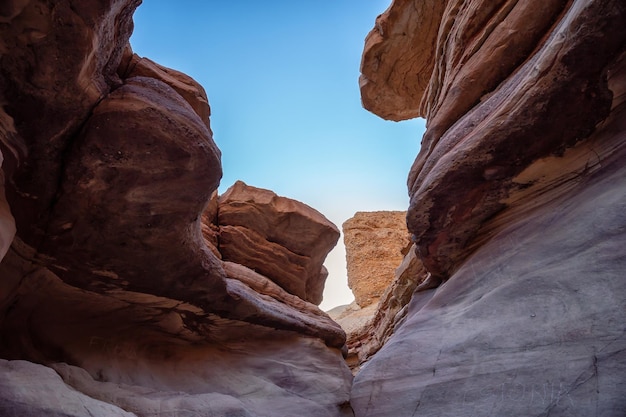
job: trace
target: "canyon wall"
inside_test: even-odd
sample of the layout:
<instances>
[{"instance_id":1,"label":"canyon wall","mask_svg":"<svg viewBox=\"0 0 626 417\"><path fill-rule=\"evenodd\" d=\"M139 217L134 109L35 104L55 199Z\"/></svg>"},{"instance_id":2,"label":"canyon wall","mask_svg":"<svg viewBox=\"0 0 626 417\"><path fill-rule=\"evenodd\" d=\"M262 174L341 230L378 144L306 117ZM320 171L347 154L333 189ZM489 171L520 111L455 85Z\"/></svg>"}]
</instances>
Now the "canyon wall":
<instances>
[{"instance_id":1,"label":"canyon wall","mask_svg":"<svg viewBox=\"0 0 626 417\"><path fill-rule=\"evenodd\" d=\"M484 1L395 0L366 39L360 83L364 107L388 120L425 117L429 124L408 179L410 202L406 218L413 242L386 289L365 298L379 299L368 326L347 342L358 372L354 379L342 356L347 336L318 306L326 274L321 262L339 237L338 229L312 207L239 182L220 197L216 192L221 176L220 152L212 139L209 104L203 88L188 76L133 54L128 42L138 0L68 1L9 0L0 7L0 346L0 415L101 416L432 416L541 415L560 416L623 416L626 412L626 301L626 165L626 4L618 0Z\"/></svg>"},{"instance_id":2,"label":"canyon wall","mask_svg":"<svg viewBox=\"0 0 626 417\"><path fill-rule=\"evenodd\" d=\"M411 243L406 224L406 212L398 211L379 211L375 212L358 212L351 218L344 222L343 229L346 254L348 282L356 300L352 304L335 308L328 313L346 331L347 337L346 346L348 351L346 361L354 373L358 372L361 365L374 355L384 344L403 320L407 311L406 307L414 292L421 292L439 285L440 281L429 276L423 265L416 255L415 246Z\"/></svg>"},{"instance_id":3,"label":"canyon wall","mask_svg":"<svg viewBox=\"0 0 626 417\"><path fill-rule=\"evenodd\" d=\"M321 263L340 237L338 229L321 214L303 204L239 182L221 197L215 194L222 174L219 150L213 141L209 122L210 110L204 89L188 76L133 54L128 41L138 0L75 1L55 2L30 0L4 2L0 9L0 147L2 158L0 198L0 381L0 415L101 416L176 416L187 415L280 416L301 415L334 416L353 415L348 404L351 374L341 355L346 333L318 308L327 273Z\"/></svg>"},{"instance_id":4,"label":"canyon wall","mask_svg":"<svg viewBox=\"0 0 626 417\"><path fill-rule=\"evenodd\" d=\"M412 293L405 316L383 347L362 366L353 383L351 402L356 416L501 416L505 415L618 416L626 414L626 340L623 324L626 320L626 188L624 159L626 155L626 3L618 1L435 1L395 0L367 37L362 64L361 89L364 106L385 119L398 120L419 116L427 118L427 129L407 182L411 201L406 220L415 244L415 255L421 260L431 281L441 283L438 287Z\"/></svg>"}]
</instances>

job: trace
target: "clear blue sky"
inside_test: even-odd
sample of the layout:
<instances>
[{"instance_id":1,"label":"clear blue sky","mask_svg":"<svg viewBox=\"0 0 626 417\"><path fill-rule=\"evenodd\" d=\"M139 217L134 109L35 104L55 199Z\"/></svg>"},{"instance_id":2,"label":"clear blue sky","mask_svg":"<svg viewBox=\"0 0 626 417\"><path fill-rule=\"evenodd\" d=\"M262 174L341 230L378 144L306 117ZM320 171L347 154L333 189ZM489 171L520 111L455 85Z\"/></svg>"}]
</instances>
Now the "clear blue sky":
<instances>
[{"instance_id":1,"label":"clear blue sky","mask_svg":"<svg viewBox=\"0 0 626 417\"><path fill-rule=\"evenodd\" d=\"M361 108L358 84L359 68L365 37L374 24L375 18L388 7L390 0L279 0L185 1L145 0L135 13L135 30L130 42L136 53L191 76L205 87L212 110L211 123L215 141L221 150L224 175L219 191L223 192L238 179L257 187L270 189L280 195L302 201L320 211L339 227L357 211L405 210L408 205L406 179L410 166L418 152L425 122L421 119L397 123L383 120ZM326 264L330 272L322 305L324 309L351 302L352 296L346 284L345 254L341 240L339 246L330 254Z\"/></svg>"}]
</instances>

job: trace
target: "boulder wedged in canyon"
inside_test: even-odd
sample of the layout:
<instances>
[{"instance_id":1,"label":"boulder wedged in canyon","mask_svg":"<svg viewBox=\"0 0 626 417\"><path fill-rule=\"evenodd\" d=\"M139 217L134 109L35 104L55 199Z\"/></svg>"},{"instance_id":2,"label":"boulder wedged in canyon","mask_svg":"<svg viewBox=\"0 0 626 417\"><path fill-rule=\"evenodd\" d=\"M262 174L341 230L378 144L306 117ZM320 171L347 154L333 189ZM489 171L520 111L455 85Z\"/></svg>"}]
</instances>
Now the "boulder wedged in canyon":
<instances>
[{"instance_id":1,"label":"boulder wedged in canyon","mask_svg":"<svg viewBox=\"0 0 626 417\"><path fill-rule=\"evenodd\" d=\"M395 269L399 266L410 243L409 235L406 229L406 212L398 211L381 211L377 212L357 212L354 216L343 223L344 242L346 247L346 257L348 284L354 294L356 303L361 307L366 307L378 301L380 297L393 279Z\"/></svg>"},{"instance_id":2,"label":"boulder wedged in canyon","mask_svg":"<svg viewBox=\"0 0 626 417\"><path fill-rule=\"evenodd\" d=\"M406 212L398 211L378 211L376 212L358 212L351 218L344 222L343 229L346 252L348 283L355 297L353 304L330 310L329 315L346 330L348 354L346 359L353 372L358 371L359 365L371 357L387 340L404 316L405 307L414 291L426 280L427 274L417 257L410 241L406 225ZM424 286L419 290L428 288Z\"/></svg>"},{"instance_id":3,"label":"boulder wedged in canyon","mask_svg":"<svg viewBox=\"0 0 626 417\"><path fill-rule=\"evenodd\" d=\"M363 59L365 106L383 117L401 119L407 115L427 117L428 122L421 149L409 176L410 204L407 223L430 279L444 281L439 287L413 293L406 314L384 346L362 367L353 384L351 400L356 416L448 416L509 415L616 416L626 414L626 342L623 324L626 320L626 289L622 275L626 267L626 170L623 161L626 156L626 5L620 1L526 2L444 2L443 11L431 8L432 15L412 15L428 2L395 1L369 37ZM434 56L415 56L413 65L407 65L401 32L411 38L429 39ZM410 89L411 110L403 113L384 101L391 97L401 111L404 105L393 96L402 93ZM377 82L368 74L378 66L401 72ZM410 68L422 68L423 74L410 73ZM397 80L409 80L401 89Z\"/></svg>"},{"instance_id":4,"label":"boulder wedged in canyon","mask_svg":"<svg viewBox=\"0 0 626 417\"><path fill-rule=\"evenodd\" d=\"M322 294L327 273L322 264L327 255L336 244L340 235L337 227L316 210L300 202L277 195L271 191L253 187L238 181L220 196L218 209L219 241L219 249L223 259L241 264L253 269L271 279L287 291L314 304L319 304L322 300Z\"/></svg>"},{"instance_id":5,"label":"boulder wedged in canyon","mask_svg":"<svg viewBox=\"0 0 626 417\"><path fill-rule=\"evenodd\" d=\"M0 265L0 355L4 371L0 373L0 414L176 416L185 415L291 416L297 414L328 416L352 415L347 402L352 377L340 354L346 338L343 330L315 305L283 289L269 278L242 265L224 261L218 247L218 201L216 191L221 175L220 151L213 141L209 120L210 111L204 90L188 76L134 55L128 42L136 0L55 2L9 1L0 8L0 134L4 190L0 188L0 248L4 257ZM321 296L324 254L307 224L295 222L284 232L294 240L300 235L312 246L305 282L310 300ZM300 263L287 258L283 268L300 268ZM28 380L28 389L20 390L19 378ZM265 224L265 213L257 213L256 221ZM36 394L45 388L47 396Z\"/></svg>"}]
</instances>

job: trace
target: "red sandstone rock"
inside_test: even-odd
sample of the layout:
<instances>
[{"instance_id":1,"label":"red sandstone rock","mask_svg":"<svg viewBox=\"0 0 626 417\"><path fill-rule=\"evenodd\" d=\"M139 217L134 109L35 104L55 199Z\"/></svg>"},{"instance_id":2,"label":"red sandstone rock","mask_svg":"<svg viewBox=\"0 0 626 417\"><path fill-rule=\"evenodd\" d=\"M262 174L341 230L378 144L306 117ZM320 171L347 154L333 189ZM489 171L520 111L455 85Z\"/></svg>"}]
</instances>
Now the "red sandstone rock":
<instances>
[{"instance_id":1,"label":"red sandstone rock","mask_svg":"<svg viewBox=\"0 0 626 417\"><path fill-rule=\"evenodd\" d=\"M48 2L31 0L5 2L0 8L0 151L7 203L0 188L0 253L11 245L0 265L0 358L21 359L53 366L65 381L50 377L49 369L19 362L0 363L11 372L0 372L0 414L109 415L123 409L141 415L173 415L180 412L249 415L343 415L351 377L338 349L345 343L345 333L320 310L245 267L222 262L216 249L217 202L214 195L221 176L220 154L212 139L208 118L210 112L204 90L189 77L132 55L128 42L138 0ZM322 243L314 243L306 265L309 281L304 288L314 298L321 293ZM16 380L41 375L52 398L30 391L44 388L37 381L16 385ZM302 229L297 232L281 231L291 239L304 230L308 244L312 230ZM55 393L65 398L63 411L52 402ZM17 231L14 239L11 210Z\"/></svg>"},{"instance_id":2,"label":"red sandstone rock","mask_svg":"<svg viewBox=\"0 0 626 417\"><path fill-rule=\"evenodd\" d=\"M130 78L140 76L158 79L171 87L182 97L186 100L210 131L210 108L206 93L203 87L192 78L187 75L175 70L160 65L146 58L139 57L137 54L133 54L129 47L125 51L125 66L121 73L122 78Z\"/></svg>"},{"instance_id":3,"label":"red sandstone rock","mask_svg":"<svg viewBox=\"0 0 626 417\"><path fill-rule=\"evenodd\" d=\"M49 221L48 235L40 249L63 266L61 276L75 285L91 288L94 284L170 296L187 301L194 297L201 306L211 300L210 294L224 287L218 260L203 248L199 215L221 177L220 154L205 125L186 102L165 84L153 78L137 77L125 80L125 84L101 101L83 128L77 147L66 157L65 175L61 192ZM93 282L92 271L100 271L101 280ZM121 278L107 280L106 275Z\"/></svg>"},{"instance_id":4,"label":"red sandstone rock","mask_svg":"<svg viewBox=\"0 0 626 417\"><path fill-rule=\"evenodd\" d=\"M0 27L0 50L2 54L0 69L0 89L3 107L1 120L9 119L12 126L11 132L0 139L5 160L3 167L8 181L7 198L12 206L20 236L30 244L38 246L47 226L48 210L53 206L61 179L65 153L71 145L76 134L95 106L111 89L121 85L117 70L124 49L132 30L132 15L140 0L115 0L50 3L42 1L27 1L10 0L2 2L3 23Z\"/></svg>"},{"instance_id":5,"label":"red sandstone rock","mask_svg":"<svg viewBox=\"0 0 626 417\"><path fill-rule=\"evenodd\" d=\"M362 57L360 83L362 103L365 108L388 120L404 120L424 115L420 108L422 97L429 86L430 76L436 64L437 50L432 47L436 39L446 2L437 0L416 1L412 0L395 0L386 12L377 17L374 29L369 33L365 41L365 49Z\"/></svg>"},{"instance_id":6,"label":"red sandstone rock","mask_svg":"<svg viewBox=\"0 0 626 417\"><path fill-rule=\"evenodd\" d=\"M556 0L542 3L539 7L530 1L472 2L450 2L442 11L428 2L396 1L378 21L387 23L387 36L378 37L379 27L373 30L363 58L365 77L378 66L393 69L399 74L363 88L364 97L393 94L416 103L415 94L421 93L419 109L410 114L428 117L428 128L422 142L422 148L411 170L408 181L411 199L407 220L424 262L431 273L444 277L449 275L472 250L471 244L482 224L505 207L504 200L523 185L515 186L510 181L527 166L542 157L559 154L590 134L596 125L608 115L612 96L603 73L624 42L623 5L616 1L576 2L572 5ZM423 39L429 43L422 47L435 51L434 64L426 57L416 54L412 64L403 64L407 59L405 41L406 37ZM390 105L373 101L369 109L390 119L405 118ZM427 88L421 80L429 79ZM399 80L409 79L408 86Z\"/></svg>"},{"instance_id":7,"label":"red sandstone rock","mask_svg":"<svg viewBox=\"0 0 626 417\"><path fill-rule=\"evenodd\" d=\"M398 211L381 211L377 212L358 212L343 224L344 241L346 248L346 254L348 283L355 297L356 303L362 308L377 302L388 286L393 281L395 269L399 266L410 243L410 237L406 228L406 212Z\"/></svg>"},{"instance_id":8,"label":"red sandstone rock","mask_svg":"<svg viewBox=\"0 0 626 417\"><path fill-rule=\"evenodd\" d=\"M219 198L218 221L220 229L220 250L225 260L239 263L253 269L271 279L289 292L315 304L319 304L322 300L323 285L327 274L322 264L328 253L335 245L339 237L339 230L320 213L305 204L283 197L278 196L273 192L249 186L239 180Z\"/></svg>"},{"instance_id":9,"label":"red sandstone rock","mask_svg":"<svg viewBox=\"0 0 626 417\"><path fill-rule=\"evenodd\" d=\"M406 307L414 292L424 291L439 285L440 280L429 275L416 255L415 246L410 244L405 220L406 212L382 212L359 212L345 222L343 226L348 273L348 281L355 296L355 303L340 309L335 309L328 313L346 330L348 354L346 359L353 372L358 372L360 366L374 355L394 333L398 325L408 313Z\"/></svg>"},{"instance_id":10,"label":"red sandstone rock","mask_svg":"<svg viewBox=\"0 0 626 417\"><path fill-rule=\"evenodd\" d=\"M253 325L248 322L228 319L174 299L127 291L113 290L103 294L82 290L66 284L48 270L25 260L27 249L15 244L0 266L3 294L10 294L11 313L0 315L1 356L11 359L26 357L32 361L50 364L64 380L48 384L40 397L48 403L24 399L34 394L28 390L43 389L26 373L18 373L16 377L0 371L0 411L22 415L39 414L40 407L54 410L68 386L74 389L73 396L81 397L77 392L140 415L156 416L163 413L174 414L182 408L200 416L208 410L222 414L259 415L277 413L286 416L303 409L311 415L341 416L335 409L347 398L351 376L337 349L330 349L317 337L305 337L293 331L293 327L314 328L322 324L337 328L317 307L279 289L275 284L240 265L226 265L228 286L232 283L240 295L254 300L265 310L272 309L278 326L293 322L289 330L275 326ZM231 304L240 316L256 313L242 297L239 303ZM298 311L287 307L299 305ZM9 362L8 366L15 368L17 364ZM27 382L15 383L21 377Z\"/></svg>"},{"instance_id":11,"label":"red sandstone rock","mask_svg":"<svg viewBox=\"0 0 626 417\"><path fill-rule=\"evenodd\" d=\"M393 334L407 314L407 305L415 292L425 291L437 287L441 281L427 273L417 256L414 245L404 248L405 258L389 255L398 263L391 273L391 280L382 277L378 271L391 267L390 263L385 264L379 269L373 268L370 276L365 269L356 270L368 278L368 283L385 284L376 303L360 306L355 302L347 306L329 311L329 315L346 331L348 352L346 360L353 373L357 373L363 363L369 360L385 343ZM366 247L400 248L407 242L404 236L406 229L403 221L399 228L397 223L390 220L398 217L389 215L395 213L406 214L402 212L379 212L369 213L363 212L349 220L352 226L363 226L370 223L365 234L359 238L353 229L350 245L346 245L346 255L348 259L355 256L354 252L363 254L363 248L359 248L359 243ZM380 224L380 229L394 232L388 234L374 233L378 226L373 220L381 218L381 213L387 220L387 228ZM378 278L382 283L375 282ZM395 230L389 226L396 226Z\"/></svg>"}]
</instances>

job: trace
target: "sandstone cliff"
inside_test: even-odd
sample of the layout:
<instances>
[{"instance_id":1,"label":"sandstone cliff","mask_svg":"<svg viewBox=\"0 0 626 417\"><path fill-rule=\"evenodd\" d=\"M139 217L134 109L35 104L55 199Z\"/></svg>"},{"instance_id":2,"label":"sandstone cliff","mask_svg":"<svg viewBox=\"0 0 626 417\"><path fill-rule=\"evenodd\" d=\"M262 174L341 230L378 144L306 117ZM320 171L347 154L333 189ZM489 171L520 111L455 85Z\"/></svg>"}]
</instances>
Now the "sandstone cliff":
<instances>
[{"instance_id":1,"label":"sandstone cliff","mask_svg":"<svg viewBox=\"0 0 626 417\"><path fill-rule=\"evenodd\" d=\"M625 178L626 136L626 3L619 1L433 1L395 0L368 36L363 57L361 87L364 106L382 117L395 120L421 116L429 120L420 151L409 175L408 186L411 199L407 217L418 255L432 280L444 282L437 288L412 294L403 323L355 377L351 403L357 416L441 416L510 415L617 416L626 414L626 341L623 324L626 320L624 272L626 268L626 187Z\"/></svg>"},{"instance_id":2,"label":"sandstone cliff","mask_svg":"<svg viewBox=\"0 0 626 417\"><path fill-rule=\"evenodd\" d=\"M204 89L188 76L133 54L128 43L137 0L46 1L6 1L0 8L0 145L2 164L0 198L0 358L0 415L117 416L235 415L240 416L297 415L341 416L352 413L347 405L351 375L340 354L346 338L342 329L317 307L326 275L322 262L339 237L338 229L319 213L304 204L239 184L219 199L215 193L221 177L220 152L213 141L209 122L210 110Z\"/></svg>"}]
</instances>

